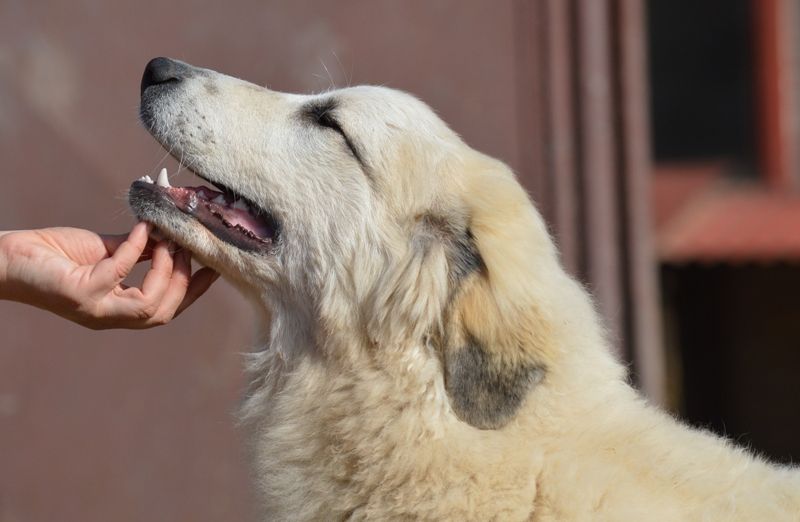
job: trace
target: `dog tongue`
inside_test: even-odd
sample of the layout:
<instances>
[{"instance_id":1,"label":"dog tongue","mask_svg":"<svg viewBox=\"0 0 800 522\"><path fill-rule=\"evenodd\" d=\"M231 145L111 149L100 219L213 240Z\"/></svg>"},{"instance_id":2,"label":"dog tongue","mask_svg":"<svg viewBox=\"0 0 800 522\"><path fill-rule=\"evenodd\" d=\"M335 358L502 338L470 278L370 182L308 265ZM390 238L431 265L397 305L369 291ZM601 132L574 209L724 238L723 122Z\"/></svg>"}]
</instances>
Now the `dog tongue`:
<instances>
[{"instance_id":1,"label":"dog tongue","mask_svg":"<svg viewBox=\"0 0 800 522\"><path fill-rule=\"evenodd\" d=\"M204 201L208 208L230 228L239 227L262 239L271 237L274 232L268 220L254 214L259 211L252 209L243 199L236 199L232 194L225 194L203 186L198 187L169 187L167 190L179 197L181 196L188 197L193 194L200 200Z\"/></svg>"},{"instance_id":2,"label":"dog tongue","mask_svg":"<svg viewBox=\"0 0 800 522\"><path fill-rule=\"evenodd\" d=\"M250 231L257 236L262 238L269 237L272 231L266 223L247 211L236 208L219 205L217 206L220 210L224 220L232 226L239 226Z\"/></svg>"}]
</instances>

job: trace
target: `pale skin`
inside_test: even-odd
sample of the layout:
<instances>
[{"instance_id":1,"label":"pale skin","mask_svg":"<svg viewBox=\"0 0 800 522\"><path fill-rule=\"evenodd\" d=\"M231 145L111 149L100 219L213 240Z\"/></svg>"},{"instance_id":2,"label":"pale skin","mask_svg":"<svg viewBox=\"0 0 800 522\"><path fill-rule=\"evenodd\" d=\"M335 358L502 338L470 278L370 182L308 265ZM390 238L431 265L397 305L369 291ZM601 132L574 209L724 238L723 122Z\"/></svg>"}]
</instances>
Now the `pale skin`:
<instances>
[{"instance_id":1,"label":"pale skin","mask_svg":"<svg viewBox=\"0 0 800 522\"><path fill-rule=\"evenodd\" d=\"M76 228L52 228L7 232L0 232L0 299L26 303L57 314L76 323L97 330L115 328L142 329L165 324L181 313L208 289L219 275L209 268L202 268L191 274L191 254L165 241L149 242L150 225L139 223L126 235L100 235L90 231ZM122 283L137 263L150 259L150 267L139 288Z\"/></svg>"}]
</instances>

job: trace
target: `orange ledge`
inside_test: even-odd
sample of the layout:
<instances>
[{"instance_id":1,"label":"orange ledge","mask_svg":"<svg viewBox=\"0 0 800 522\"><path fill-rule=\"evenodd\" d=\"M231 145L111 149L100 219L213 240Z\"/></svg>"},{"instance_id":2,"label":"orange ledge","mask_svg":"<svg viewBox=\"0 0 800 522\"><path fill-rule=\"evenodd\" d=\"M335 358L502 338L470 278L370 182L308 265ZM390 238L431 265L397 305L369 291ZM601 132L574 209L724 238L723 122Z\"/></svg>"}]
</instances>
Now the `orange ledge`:
<instances>
[{"instance_id":1,"label":"orange ledge","mask_svg":"<svg viewBox=\"0 0 800 522\"><path fill-rule=\"evenodd\" d=\"M770 191L756 183L736 183L721 177L726 168L723 162L701 165L661 166L657 168L654 185L654 218L657 230L657 249L660 260L670 263L751 263L800 262L800 194Z\"/></svg>"}]
</instances>

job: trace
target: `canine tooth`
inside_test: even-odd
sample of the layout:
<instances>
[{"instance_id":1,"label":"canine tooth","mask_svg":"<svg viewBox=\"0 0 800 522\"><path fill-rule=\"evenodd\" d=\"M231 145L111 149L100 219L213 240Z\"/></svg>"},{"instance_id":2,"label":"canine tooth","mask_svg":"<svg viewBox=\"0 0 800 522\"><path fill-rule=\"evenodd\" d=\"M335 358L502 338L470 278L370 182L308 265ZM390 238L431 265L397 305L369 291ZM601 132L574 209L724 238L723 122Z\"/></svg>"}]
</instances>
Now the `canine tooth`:
<instances>
[{"instance_id":1,"label":"canine tooth","mask_svg":"<svg viewBox=\"0 0 800 522\"><path fill-rule=\"evenodd\" d=\"M232 206L235 210L236 209L244 211L248 211L250 210L248 205L243 200L239 199L237 200L236 200Z\"/></svg>"},{"instance_id":2,"label":"canine tooth","mask_svg":"<svg viewBox=\"0 0 800 522\"><path fill-rule=\"evenodd\" d=\"M167 171L167 169L163 167L159 173L157 180L157 185L161 187L168 187L172 186L169 183Z\"/></svg>"}]
</instances>

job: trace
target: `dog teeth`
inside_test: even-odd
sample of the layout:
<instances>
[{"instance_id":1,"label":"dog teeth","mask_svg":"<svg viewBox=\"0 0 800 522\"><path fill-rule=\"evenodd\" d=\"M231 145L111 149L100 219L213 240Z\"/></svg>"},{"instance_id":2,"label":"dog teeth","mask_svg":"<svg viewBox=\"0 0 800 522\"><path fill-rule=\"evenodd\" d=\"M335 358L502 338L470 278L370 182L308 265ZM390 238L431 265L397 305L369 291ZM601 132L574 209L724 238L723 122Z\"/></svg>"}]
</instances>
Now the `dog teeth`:
<instances>
[{"instance_id":1,"label":"dog teeth","mask_svg":"<svg viewBox=\"0 0 800 522\"><path fill-rule=\"evenodd\" d=\"M148 175L138 178L138 181L149 183L153 184L153 180L149 177L151 176Z\"/></svg>"},{"instance_id":2,"label":"dog teeth","mask_svg":"<svg viewBox=\"0 0 800 522\"><path fill-rule=\"evenodd\" d=\"M226 201L223 195L221 194L220 194L212 200L214 204L215 203L221 205L226 205Z\"/></svg>"},{"instance_id":3,"label":"dog teeth","mask_svg":"<svg viewBox=\"0 0 800 522\"><path fill-rule=\"evenodd\" d=\"M156 184L161 187L172 187L169 183L167 171L167 169L163 167L159 173Z\"/></svg>"},{"instance_id":4,"label":"dog teeth","mask_svg":"<svg viewBox=\"0 0 800 522\"><path fill-rule=\"evenodd\" d=\"M243 200L239 199L240 200L236 200L232 206L232 208L239 210L246 211L244 212L249 212L250 208L249 207Z\"/></svg>"}]
</instances>

